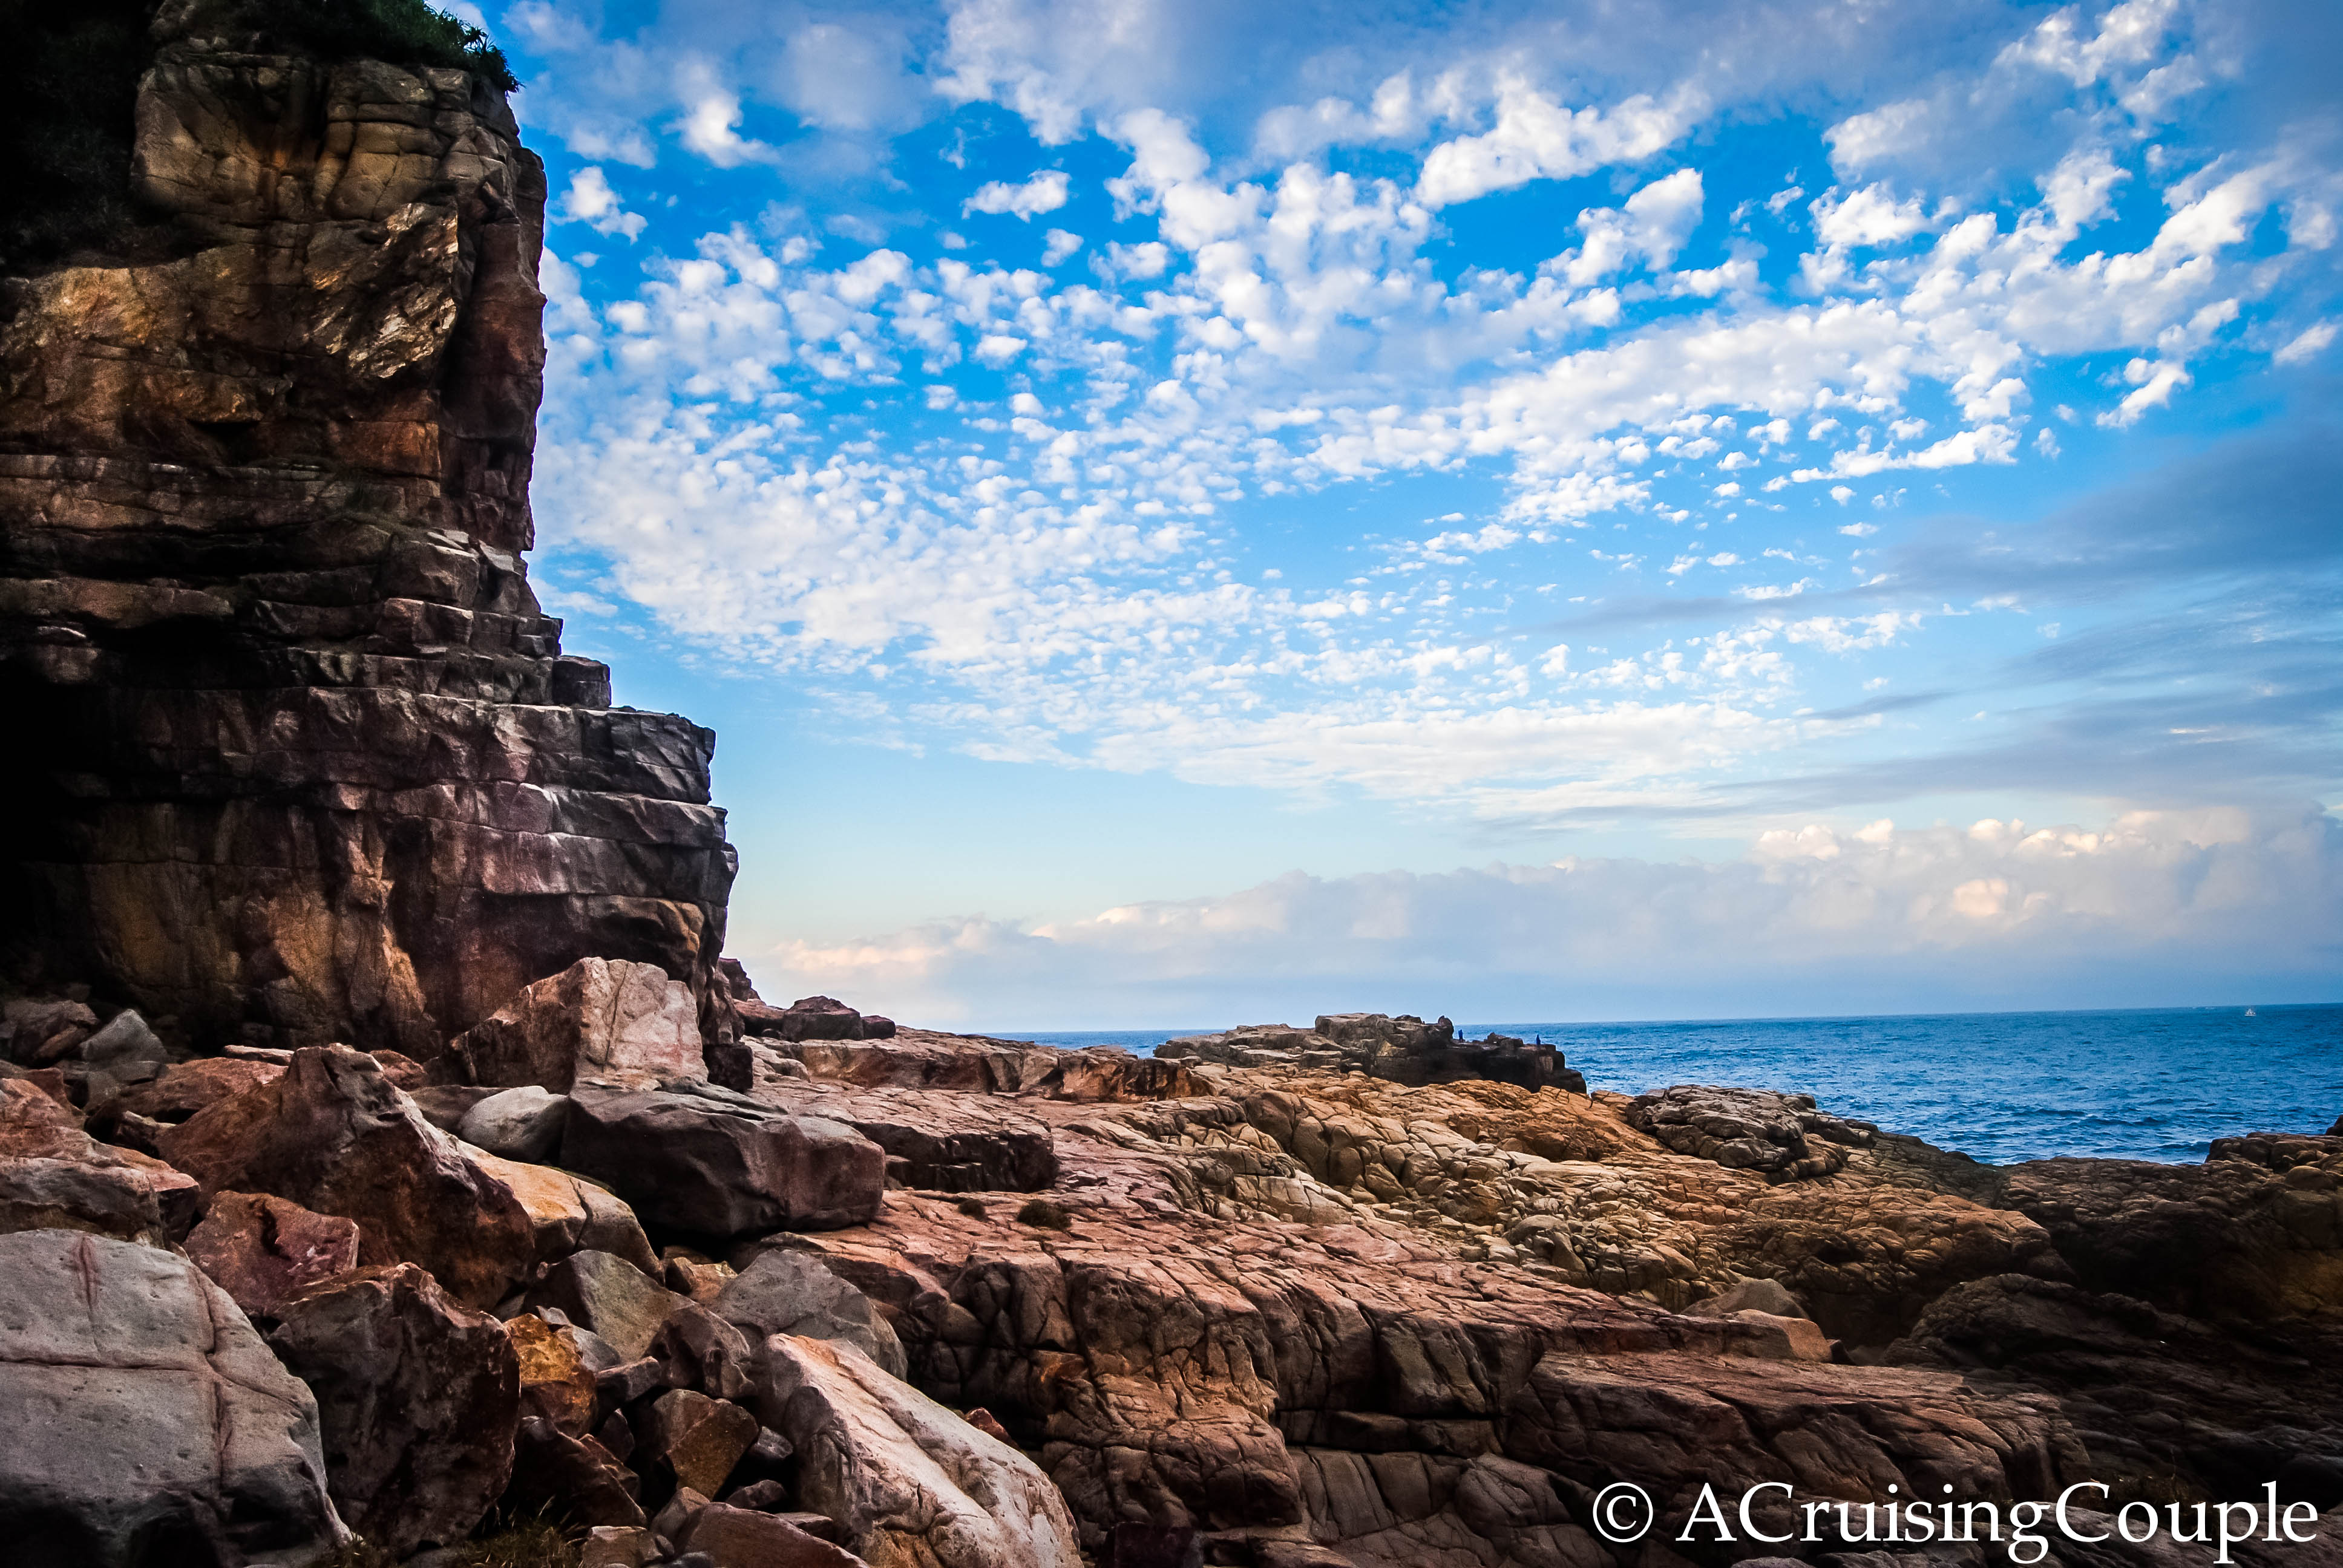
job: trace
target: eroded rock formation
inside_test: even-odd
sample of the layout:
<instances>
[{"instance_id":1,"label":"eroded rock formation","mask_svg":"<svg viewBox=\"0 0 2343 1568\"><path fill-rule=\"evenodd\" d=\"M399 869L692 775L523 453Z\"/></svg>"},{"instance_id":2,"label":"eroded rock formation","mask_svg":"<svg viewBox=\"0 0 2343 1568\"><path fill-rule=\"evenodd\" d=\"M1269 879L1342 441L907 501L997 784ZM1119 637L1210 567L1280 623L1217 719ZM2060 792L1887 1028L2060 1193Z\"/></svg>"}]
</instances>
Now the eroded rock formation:
<instances>
[{"instance_id":1,"label":"eroded rock formation","mask_svg":"<svg viewBox=\"0 0 2343 1568\"><path fill-rule=\"evenodd\" d=\"M543 357L538 270L545 180L498 91L468 72L274 53L210 0L174 0L153 25L151 60L137 87L126 197L147 222L120 239L0 280L0 703L32 746L0 788L0 962L19 984L85 983L198 1040L392 1047L425 1062L522 989L585 956L652 962L691 986L716 1027L728 1014L712 982L733 861L708 789L713 736L679 718L611 708L605 668L562 653L519 558L534 537L528 491Z\"/></svg>"}]
</instances>

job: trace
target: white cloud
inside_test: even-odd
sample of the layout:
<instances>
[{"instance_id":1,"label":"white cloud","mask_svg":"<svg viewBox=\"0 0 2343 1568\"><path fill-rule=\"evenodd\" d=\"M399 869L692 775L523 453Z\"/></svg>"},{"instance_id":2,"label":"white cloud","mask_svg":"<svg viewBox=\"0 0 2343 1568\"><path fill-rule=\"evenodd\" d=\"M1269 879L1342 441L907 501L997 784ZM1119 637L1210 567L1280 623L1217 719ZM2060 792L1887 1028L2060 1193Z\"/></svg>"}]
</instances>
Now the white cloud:
<instances>
[{"instance_id":1,"label":"white cloud","mask_svg":"<svg viewBox=\"0 0 2343 1568\"><path fill-rule=\"evenodd\" d=\"M1434 209L1537 180L1575 177L1611 164L1634 164L1654 156L1683 136L1706 108L1705 96L1696 89L1682 86L1664 101L1639 94L1606 110L1594 106L1572 111L1520 76L1507 76L1498 85L1495 125L1484 134L1455 137L1433 146L1423 159L1415 195Z\"/></svg>"},{"instance_id":2,"label":"white cloud","mask_svg":"<svg viewBox=\"0 0 2343 1568\"><path fill-rule=\"evenodd\" d=\"M1295 872L1224 897L1118 906L1085 919L1030 924L975 917L845 943L789 941L749 961L768 990L829 992L915 1020L1066 1026L1120 1015L1214 1027L1362 1005L1483 1017L1697 1016L1716 1010L1804 1011L1814 999L1900 995L1924 1006L2154 1005L2237 971L2316 987L2343 937L2343 829L2318 809L2291 815L2225 810L2130 813L2096 829L1986 819L1968 829L1809 824L1764 832L1739 859L1714 862L1581 858L1432 874L1398 871L1326 879ZM1197 1016L1199 1003L1251 1011Z\"/></svg>"},{"instance_id":3,"label":"white cloud","mask_svg":"<svg viewBox=\"0 0 2343 1568\"><path fill-rule=\"evenodd\" d=\"M1011 216L1029 222L1033 216L1062 208L1069 199L1070 176L1062 170L1038 171L1027 180L1018 184L998 181L988 182L961 205L963 215L978 213Z\"/></svg>"},{"instance_id":4,"label":"white cloud","mask_svg":"<svg viewBox=\"0 0 2343 1568\"><path fill-rule=\"evenodd\" d=\"M2338 328L2332 321L2321 321L2305 329L2275 352L2273 358L2276 363L2288 365L2305 363L2314 358L2334 342Z\"/></svg>"},{"instance_id":5,"label":"white cloud","mask_svg":"<svg viewBox=\"0 0 2343 1568\"><path fill-rule=\"evenodd\" d=\"M639 236L648 222L642 215L626 211L601 167L588 165L574 173L555 216L555 221L583 222L605 236L622 235L631 241Z\"/></svg>"},{"instance_id":6,"label":"white cloud","mask_svg":"<svg viewBox=\"0 0 2343 1568\"><path fill-rule=\"evenodd\" d=\"M1082 236L1063 229L1052 228L1046 232L1044 252L1042 259L1044 266L1055 267L1081 249L1084 243Z\"/></svg>"},{"instance_id":7,"label":"white cloud","mask_svg":"<svg viewBox=\"0 0 2343 1568\"><path fill-rule=\"evenodd\" d=\"M719 167L729 168L751 162L772 163L779 156L774 148L760 141L742 137L737 130L744 116L739 95L705 85L691 95L685 112L670 127L688 148Z\"/></svg>"},{"instance_id":8,"label":"white cloud","mask_svg":"<svg viewBox=\"0 0 2343 1568\"><path fill-rule=\"evenodd\" d=\"M1607 208L1581 211L1578 222L1585 241L1582 248L1557 258L1552 266L1574 286L1582 287L1616 273L1632 259L1640 258L1655 273L1670 266L1701 217L1704 197L1702 176L1696 169L1685 168L1644 186L1629 198L1623 212Z\"/></svg>"}]
</instances>

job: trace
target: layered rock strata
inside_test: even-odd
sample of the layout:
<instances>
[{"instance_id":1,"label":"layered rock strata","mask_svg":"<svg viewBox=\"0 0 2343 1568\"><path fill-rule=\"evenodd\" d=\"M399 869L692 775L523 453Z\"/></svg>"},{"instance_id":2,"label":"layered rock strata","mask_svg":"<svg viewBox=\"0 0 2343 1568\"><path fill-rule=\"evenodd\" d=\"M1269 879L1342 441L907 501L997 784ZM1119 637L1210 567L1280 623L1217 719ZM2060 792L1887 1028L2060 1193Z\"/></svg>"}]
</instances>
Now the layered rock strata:
<instances>
[{"instance_id":1,"label":"layered rock strata","mask_svg":"<svg viewBox=\"0 0 2343 1568\"><path fill-rule=\"evenodd\" d=\"M308 58L221 29L220 5L167 5L136 101L127 196L151 221L119 254L87 251L0 284L0 702L36 744L0 785L0 962L18 983L85 983L200 1040L392 1047L425 1062L523 988L586 955L654 963L694 989L711 1036L729 1020L714 973L733 860L708 789L713 736L679 718L611 708L605 668L559 652L559 622L541 612L520 558L534 537L528 491L544 351L537 277L545 180L498 93L465 71Z\"/></svg>"}]
</instances>

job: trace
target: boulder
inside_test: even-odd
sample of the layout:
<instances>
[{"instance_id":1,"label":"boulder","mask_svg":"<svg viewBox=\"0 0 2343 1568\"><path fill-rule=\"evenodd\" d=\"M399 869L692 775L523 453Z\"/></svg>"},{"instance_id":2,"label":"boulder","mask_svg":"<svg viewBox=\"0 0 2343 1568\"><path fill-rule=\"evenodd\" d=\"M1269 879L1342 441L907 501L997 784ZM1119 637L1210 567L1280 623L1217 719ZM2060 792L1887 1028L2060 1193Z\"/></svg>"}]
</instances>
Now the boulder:
<instances>
[{"instance_id":1,"label":"boulder","mask_svg":"<svg viewBox=\"0 0 2343 1568\"><path fill-rule=\"evenodd\" d=\"M705 1553L717 1568L862 1568L863 1560L775 1514L713 1503L695 1513L676 1543L683 1552Z\"/></svg>"},{"instance_id":2,"label":"boulder","mask_svg":"<svg viewBox=\"0 0 2343 1568\"><path fill-rule=\"evenodd\" d=\"M202 1219L184 1243L188 1256L251 1317L272 1316L287 1301L311 1286L358 1267L360 1235L357 1222L340 1216L320 1215L289 1201L270 1195L223 1191L215 1194Z\"/></svg>"},{"instance_id":3,"label":"boulder","mask_svg":"<svg viewBox=\"0 0 2343 1568\"><path fill-rule=\"evenodd\" d=\"M46 1066L75 1053L99 1029L96 1015L85 1002L62 999L15 998L0 1007L0 1027L7 1030L9 1053L14 1061L29 1066Z\"/></svg>"},{"instance_id":4,"label":"boulder","mask_svg":"<svg viewBox=\"0 0 2343 1568\"><path fill-rule=\"evenodd\" d=\"M194 1179L150 1155L98 1142L83 1131L79 1114L28 1078L0 1079L0 1232L64 1228L157 1244L185 1232L198 1211L200 1199Z\"/></svg>"},{"instance_id":5,"label":"boulder","mask_svg":"<svg viewBox=\"0 0 2343 1568\"><path fill-rule=\"evenodd\" d=\"M284 1076L206 1108L161 1138L164 1158L197 1179L207 1194L226 1189L274 1193L316 1211L356 1220L361 1228L361 1260L369 1264L414 1261L465 1304L484 1307L502 1300L537 1261L535 1227L519 1199L458 1141L430 1125L369 1054L332 1045L297 1050Z\"/></svg>"},{"instance_id":6,"label":"boulder","mask_svg":"<svg viewBox=\"0 0 2343 1568\"><path fill-rule=\"evenodd\" d=\"M1867 1123L1843 1120L1818 1111L1812 1096L1779 1094L1765 1091L1682 1085L1634 1098L1625 1111L1625 1121L1680 1154L1708 1160L1730 1169L1753 1171L1770 1182L1785 1182L1834 1174L1845 1167L1847 1148L1870 1148L1878 1130Z\"/></svg>"},{"instance_id":7,"label":"boulder","mask_svg":"<svg viewBox=\"0 0 2343 1568\"><path fill-rule=\"evenodd\" d=\"M706 1077L697 1004L690 989L656 965L589 957L526 988L513 1000L450 1043L475 1083L537 1087L565 1094L582 1080L623 1088L651 1088L667 1080Z\"/></svg>"},{"instance_id":8,"label":"boulder","mask_svg":"<svg viewBox=\"0 0 2343 1568\"><path fill-rule=\"evenodd\" d=\"M608 1343L624 1362L643 1359L665 1320L685 1300L664 1288L637 1265L608 1252L582 1251L555 1264L525 1298L528 1308L553 1308Z\"/></svg>"},{"instance_id":9,"label":"boulder","mask_svg":"<svg viewBox=\"0 0 2343 1568\"><path fill-rule=\"evenodd\" d=\"M649 1523L639 1502L639 1480L595 1437L570 1437L539 1416L523 1417L513 1449L511 1476L501 1506L508 1514L524 1517L547 1513L581 1527L643 1528Z\"/></svg>"},{"instance_id":10,"label":"boulder","mask_svg":"<svg viewBox=\"0 0 2343 1568\"><path fill-rule=\"evenodd\" d=\"M780 1432L796 1450L799 1505L840 1523L848 1550L873 1563L918 1563L925 1568L1075 1568L1082 1561L1066 1502L1048 1477L1020 1452L974 1429L950 1411L886 1373L850 1344L778 1335L769 1342L755 1406L764 1424Z\"/></svg>"},{"instance_id":11,"label":"boulder","mask_svg":"<svg viewBox=\"0 0 2343 1568\"><path fill-rule=\"evenodd\" d=\"M503 1183L523 1208L535 1236L535 1261L549 1264L583 1249L611 1253L647 1271L657 1271L657 1260L631 1209L598 1184L550 1166L522 1163L476 1151L471 1160L482 1171Z\"/></svg>"},{"instance_id":12,"label":"boulder","mask_svg":"<svg viewBox=\"0 0 2343 1568\"><path fill-rule=\"evenodd\" d=\"M1745 1311L1755 1311L1780 1317L1805 1318L1809 1316L1803 1305L1779 1282L1769 1279L1746 1280L1723 1293L1694 1302L1683 1309L1686 1315L1725 1318Z\"/></svg>"},{"instance_id":13,"label":"boulder","mask_svg":"<svg viewBox=\"0 0 2343 1568\"><path fill-rule=\"evenodd\" d=\"M517 1360L521 1415L540 1418L568 1437L583 1437L592 1430L596 1420L598 1382L595 1371L588 1365L575 1329L552 1324L535 1313L522 1312L504 1324Z\"/></svg>"},{"instance_id":14,"label":"boulder","mask_svg":"<svg viewBox=\"0 0 2343 1568\"><path fill-rule=\"evenodd\" d=\"M105 1568L240 1563L300 1568L347 1534L328 1496L317 1405L309 1390L279 1363L227 1296L188 1261L151 1248L75 1231L42 1230L0 1236L0 1411L6 1412L7 1441L0 1445L0 1533L12 1562Z\"/></svg>"},{"instance_id":15,"label":"boulder","mask_svg":"<svg viewBox=\"0 0 2343 1568\"><path fill-rule=\"evenodd\" d=\"M699 1302L687 1301L678 1304L660 1327L649 1348L649 1356L660 1363L665 1382L671 1388L694 1390L715 1399L736 1400L745 1395L750 1387L754 1352L749 1337Z\"/></svg>"},{"instance_id":16,"label":"boulder","mask_svg":"<svg viewBox=\"0 0 2343 1568\"><path fill-rule=\"evenodd\" d=\"M158 1069L170 1060L166 1048L136 1010L124 1009L81 1044L79 1057L92 1068L116 1072L132 1064L153 1064Z\"/></svg>"},{"instance_id":17,"label":"boulder","mask_svg":"<svg viewBox=\"0 0 2343 1568\"><path fill-rule=\"evenodd\" d=\"M635 1456L636 1468L647 1476L656 1473L678 1487L710 1496L719 1493L733 1469L756 1441L759 1428L756 1418L741 1406L679 1388L659 1395L643 1418Z\"/></svg>"},{"instance_id":18,"label":"boulder","mask_svg":"<svg viewBox=\"0 0 2343 1568\"><path fill-rule=\"evenodd\" d=\"M862 1292L837 1276L814 1257L794 1251L773 1249L760 1252L718 1296L713 1311L744 1333L759 1349L775 1334L851 1343L892 1378L907 1376L904 1352L896 1333Z\"/></svg>"},{"instance_id":19,"label":"boulder","mask_svg":"<svg viewBox=\"0 0 2343 1568\"><path fill-rule=\"evenodd\" d=\"M530 1163L541 1162L552 1154L559 1141L567 1098L532 1085L504 1090L475 1104L462 1117L455 1131L461 1140L508 1160Z\"/></svg>"},{"instance_id":20,"label":"boulder","mask_svg":"<svg viewBox=\"0 0 2343 1568\"><path fill-rule=\"evenodd\" d=\"M502 1493L509 1475L520 1406L517 1357L504 1329L493 1317L464 1308L412 1262L361 1270L323 1282L279 1305L267 1344L317 1395L329 1490L344 1520L374 1545L400 1556L426 1545L452 1545L465 1539Z\"/></svg>"},{"instance_id":21,"label":"boulder","mask_svg":"<svg viewBox=\"0 0 2343 1568\"><path fill-rule=\"evenodd\" d=\"M878 1147L842 1124L816 1117L779 1115L689 1095L584 1091L571 1096L559 1157L563 1166L610 1185L645 1221L661 1227L719 1239L775 1231L832 1228L866 1221L879 1212L885 1183L885 1156Z\"/></svg>"},{"instance_id":22,"label":"boulder","mask_svg":"<svg viewBox=\"0 0 2343 1568\"><path fill-rule=\"evenodd\" d=\"M602 1525L588 1529L580 1543L578 1568L644 1568L658 1556L651 1531L647 1526L619 1527Z\"/></svg>"},{"instance_id":23,"label":"boulder","mask_svg":"<svg viewBox=\"0 0 2343 1568\"><path fill-rule=\"evenodd\" d=\"M182 1122L212 1104L280 1078L286 1069L274 1063L226 1057L211 1057L172 1065L153 1079L91 1105L89 1118L92 1128L103 1131L128 1116L140 1116L166 1125Z\"/></svg>"}]
</instances>

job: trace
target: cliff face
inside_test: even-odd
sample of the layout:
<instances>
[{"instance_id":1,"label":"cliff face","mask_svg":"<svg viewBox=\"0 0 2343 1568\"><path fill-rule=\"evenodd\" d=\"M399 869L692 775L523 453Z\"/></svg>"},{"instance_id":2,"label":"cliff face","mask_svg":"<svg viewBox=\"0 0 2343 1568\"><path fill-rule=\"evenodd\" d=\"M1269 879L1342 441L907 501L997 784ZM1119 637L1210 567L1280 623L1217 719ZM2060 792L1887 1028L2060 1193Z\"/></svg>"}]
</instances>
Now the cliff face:
<instances>
[{"instance_id":1,"label":"cliff face","mask_svg":"<svg viewBox=\"0 0 2343 1568\"><path fill-rule=\"evenodd\" d=\"M206 1037L295 1047L337 1040L427 1058L525 985L588 955L654 961L693 984L711 1025L724 1010L711 982L735 862L708 791L713 734L679 718L610 708L606 667L559 654L559 621L541 614L519 556L533 541L528 489L543 361L538 267L546 185L500 95L465 72L253 53L254 39L208 36L186 5L166 6L137 96L129 194L153 221L118 248L0 281L0 703L23 747L0 776L0 963L18 984L85 984Z\"/></svg>"}]
</instances>

